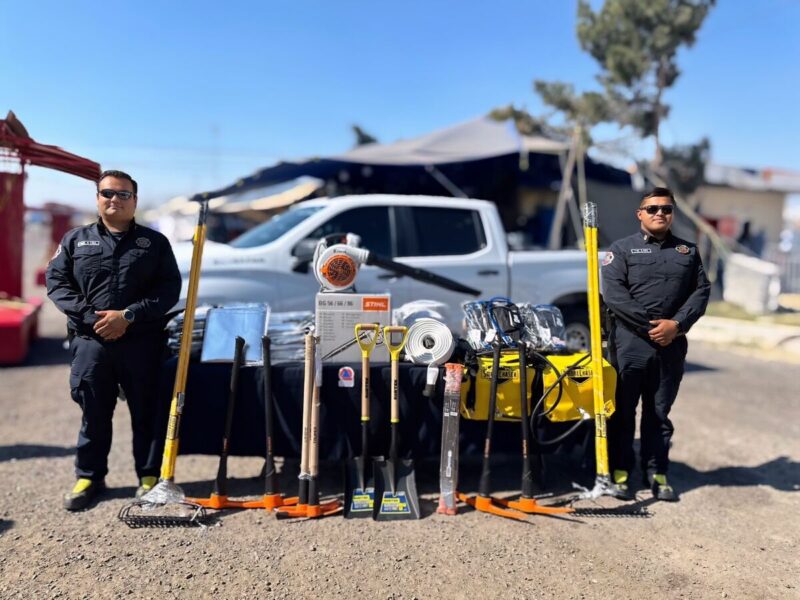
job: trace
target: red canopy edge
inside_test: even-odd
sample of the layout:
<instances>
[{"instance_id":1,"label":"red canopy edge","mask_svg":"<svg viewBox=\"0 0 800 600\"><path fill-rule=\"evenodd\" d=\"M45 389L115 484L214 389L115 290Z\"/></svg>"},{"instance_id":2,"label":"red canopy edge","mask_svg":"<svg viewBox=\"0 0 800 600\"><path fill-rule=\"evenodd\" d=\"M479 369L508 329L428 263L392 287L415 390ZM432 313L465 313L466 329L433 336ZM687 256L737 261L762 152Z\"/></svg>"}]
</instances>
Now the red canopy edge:
<instances>
[{"instance_id":1,"label":"red canopy edge","mask_svg":"<svg viewBox=\"0 0 800 600\"><path fill-rule=\"evenodd\" d=\"M32 139L25 128L13 112L10 110L5 120L0 120L0 146L10 149L24 163L54 169L97 182L101 171L98 163L68 152L56 146L39 143Z\"/></svg>"}]
</instances>

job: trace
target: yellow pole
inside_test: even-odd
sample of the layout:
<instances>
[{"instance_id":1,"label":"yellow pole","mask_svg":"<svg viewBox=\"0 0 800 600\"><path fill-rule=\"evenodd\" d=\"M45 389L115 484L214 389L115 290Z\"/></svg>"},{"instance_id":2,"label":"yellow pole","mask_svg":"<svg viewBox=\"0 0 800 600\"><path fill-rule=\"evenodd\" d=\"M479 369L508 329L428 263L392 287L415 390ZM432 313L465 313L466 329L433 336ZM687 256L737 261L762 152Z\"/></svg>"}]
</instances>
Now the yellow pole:
<instances>
[{"instance_id":1,"label":"yellow pole","mask_svg":"<svg viewBox=\"0 0 800 600\"><path fill-rule=\"evenodd\" d=\"M192 337L202 256L206 235L206 220L208 208L208 202L204 199L200 204L198 218L193 239L193 249L179 355L168 423L167 432L162 461L160 480L165 481L172 481L174 477L178 446L180 421L184 405L186 384L190 357Z\"/></svg>"},{"instance_id":2,"label":"yellow pole","mask_svg":"<svg viewBox=\"0 0 800 600\"><path fill-rule=\"evenodd\" d=\"M600 288L599 279L597 237L597 203L587 202L584 207L584 231L586 242L587 264L587 302L589 310L590 340L593 392L593 399L595 418L595 432L596 476L599 483L606 485L610 483L608 458L607 429L606 425L607 417L605 405L603 383L603 362L601 338L600 310L599 293Z\"/></svg>"}]
</instances>

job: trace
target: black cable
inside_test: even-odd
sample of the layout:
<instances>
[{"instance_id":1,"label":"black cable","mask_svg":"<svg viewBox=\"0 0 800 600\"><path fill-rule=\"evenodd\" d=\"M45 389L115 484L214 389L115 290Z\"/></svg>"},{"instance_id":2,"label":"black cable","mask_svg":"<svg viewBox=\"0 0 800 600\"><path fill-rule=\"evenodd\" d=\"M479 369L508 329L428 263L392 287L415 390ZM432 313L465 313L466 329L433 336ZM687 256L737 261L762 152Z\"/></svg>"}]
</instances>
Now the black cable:
<instances>
[{"instance_id":1,"label":"black cable","mask_svg":"<svg viewBox=\"0 0 800 600\"><path fill-rule=\"evenodd\" d=\"M547 364L557 375L556 380L544 391L531 412L530 419L530 429L537 445L542 446L547 446L559 443L576 431L583 423L590 419L581 419L578 421L566 431L550 440L544 440L540 439L536 425L542 418L550 414L554 411L561 399L563 394L563 379L568 376L571 371L589 358L592 354L588 353L567 367L563 373L558 370L552 362L544 355L537 352L533 352L533 357ZM559 392L555 402L548 410L540 414L536 414L541 408L545 399L552 391L557 384L559 387Z\"/></svg>"}]
</instances>

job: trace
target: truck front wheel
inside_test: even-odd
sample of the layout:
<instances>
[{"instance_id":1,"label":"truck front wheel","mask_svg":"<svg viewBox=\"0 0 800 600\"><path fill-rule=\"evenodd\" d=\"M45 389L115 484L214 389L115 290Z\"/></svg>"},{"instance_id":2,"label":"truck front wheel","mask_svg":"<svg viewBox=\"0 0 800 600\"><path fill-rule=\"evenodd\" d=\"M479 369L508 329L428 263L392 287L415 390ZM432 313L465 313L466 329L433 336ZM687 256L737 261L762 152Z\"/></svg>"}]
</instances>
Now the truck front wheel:
<instances>
[{"instance_id":1,"label":"truck front wheel","mask_svg":"<svg viewBox=\"0 0 800 600\"><path fill-rule=\"evenodd\" d=\"M588 315L585 308L570 307L562 309L565 325L565 338L568 348L578 351L589 351L591 342L590 337L590 330L588 320Z\"/></svg>"}]
</instances>

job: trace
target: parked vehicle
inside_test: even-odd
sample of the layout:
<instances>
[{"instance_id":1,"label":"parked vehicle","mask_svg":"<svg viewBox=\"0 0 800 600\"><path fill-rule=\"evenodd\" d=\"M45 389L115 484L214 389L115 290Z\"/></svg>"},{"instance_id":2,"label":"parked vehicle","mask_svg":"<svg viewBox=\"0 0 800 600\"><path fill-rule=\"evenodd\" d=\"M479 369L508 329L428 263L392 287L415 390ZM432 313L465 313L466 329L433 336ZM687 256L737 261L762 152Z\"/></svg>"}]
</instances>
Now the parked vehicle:
<instances>
[{"instance_id":1,"label":"parked vehicle","mask_svg":"<svg viewBox=\"0 0 800 600\"><path fill-rule=\"evenodd\" d=\"M355 233L361 237L362 246L374 253L412 266L426 269L482 291L482 298L506 296L517 302L548 303L558 305L564 314L569 342L587 346L589 338L586 305L586 257L580 250L536 251L510 251L497 207L489 201L421 196L385 195L361 195L316 199L302 202L245 233L228 244L208 242L204 250L199 293L200 303L268 302L273 311L311 310L318 285L308 266L309 241L337 232ZM391 293L393 308L410 301L424 299L442 302L449 307L448 324L454 331L461 332L461 302L475 299L372 266L362 266L356 281L357 292L366 293ZM188 274L191 244L178 244L174 250L185 282Z\"/></svg>"}]
</instances>

